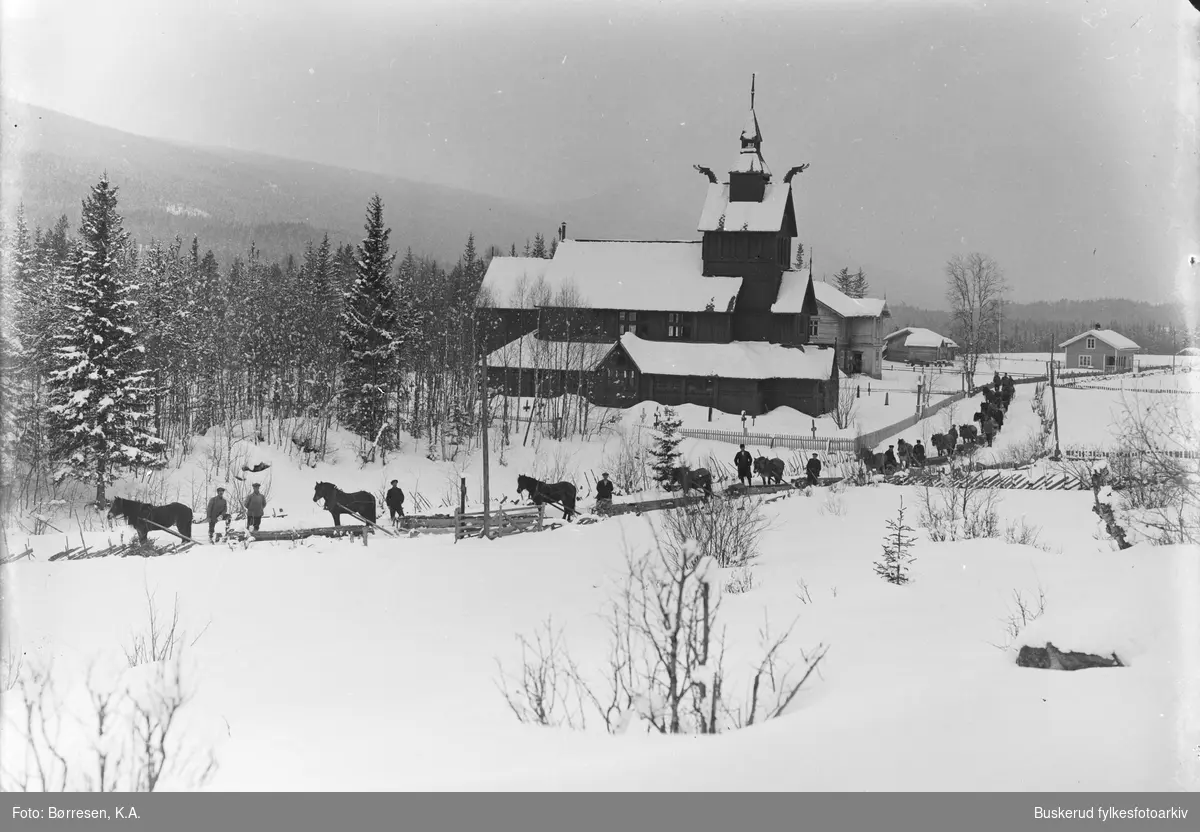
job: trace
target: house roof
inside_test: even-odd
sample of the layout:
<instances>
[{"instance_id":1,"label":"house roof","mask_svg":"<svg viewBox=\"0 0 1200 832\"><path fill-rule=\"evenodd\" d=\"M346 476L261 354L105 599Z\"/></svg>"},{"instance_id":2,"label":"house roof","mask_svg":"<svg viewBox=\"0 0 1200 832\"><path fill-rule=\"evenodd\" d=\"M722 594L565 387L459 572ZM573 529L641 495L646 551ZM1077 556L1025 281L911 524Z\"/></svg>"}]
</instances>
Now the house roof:
<instances>
[{"instance_id":1,"label":"house roof","mask_svg":"<svg viewBox=\"0 0 1200 832\"><path fill-rule=\"evenodd\" d=\"M553 261L546 258L495 256L491 260L483 279L477 301L477 305L506 309L531 308L547 293L547 285L544 278Z\"/></svg>"},{"instance_id":2,"label":"house roof","mask_svg":"<svg viewBox=\"0 0 1200 832\"><path fill-rule=\"evenodd\" d=\"M936 347L945 346L957 348L956 342L929 329L916 327L906 327L885 336L884 341L889 342L895 338L906 335L905 346L924 347Z\"/></svg>"},{"instance_id":3,"label":"house roof","mask_svg":"<svg viewBox=\"0 0 1200 832\"><path fill-rule=\"evenodd\" d=\"M890 316L884 299L874 298L852 298L840 291L834 284L814 281L814 289L817 301L825 306L838 315L844 318L859 317L879 317Z\"/></svg>"},{"instance_id":4,"label":"house roof","mask_svg":"<svg viewBox=\"0 0 1200 832\"><path fill-rule=\"evenodd\" d=\"M579 305L600 309L653 310L662 311L703 311L709 307L720 312L732 311L743 280L739 277L707 277L703 275L702 241L566 240L560 243L545 278L548 287L557 296L572 294ZM559 305L553 301L542 305Z\"/></svg>"},{"instance_id":5,"label":"house roof","mask_svg":"<svg viewBox=\"0 0 1200 832\"><path fill-rule=\"evenodd\" d=\"M831 348L803 347L786 347L766 342L747 342L737 341L725 344L645 340L631 333L622 335L619 343L642 373L667 375L753 379L780 378L826 380L831 378L835 351Z\"/></svg>"},{"instance_id":6,"label":"house roof","mask_svg":"<svg viewBox=\"0 0 1200 832\"><path fill-rule=\"evenodd\" d=\"M782 314L816 314L815 303L815 288L817 284L813 281L814 291L814 308L806 310L804 304L810 280L808 273L792 270L782 272L781 284L776 299L771 308L772 312Z\"/></svg>"},{"instance_id":7,"label":"house roof","mask_svg":"<svg viewBox=\"0 0 1200 832\"><path fill-rule=\"evenodd\" d=\"M709 185L698 227L699 232L725 230L730 231L779 232L782 228L791 237L797 236L794 214L794 207L789 211L791 204L791 183L776 182L766 184L762 202L729 202L729 185L716 183Z\"/></svg>"},{"instance_id":8,"label":"house roof","mask_svg":"<svg viewBox=\"0 0 1200 832\"><path fill-rule=\"evenodd\" d=\"M1058 348L1063 348L1086 337L1095 337L1117 350L1136 350L1141 348L1130 339L1112 330L1106 329L1092 329L1084 332L1060 344Z\"/></svg>"},{"instance_id":9,"label":"house roof","mask_svg":"<svg viewBox=\"0 0 1200 832\"><path fill-rule=\"evenodd\" d=\"M616 347L612 341L599 343L575 341L571 342L552 341L536 339L536 333L529 333L491 352L487 357L488 367L519 369L591 371Z\"/></svg>"}]
</instances>

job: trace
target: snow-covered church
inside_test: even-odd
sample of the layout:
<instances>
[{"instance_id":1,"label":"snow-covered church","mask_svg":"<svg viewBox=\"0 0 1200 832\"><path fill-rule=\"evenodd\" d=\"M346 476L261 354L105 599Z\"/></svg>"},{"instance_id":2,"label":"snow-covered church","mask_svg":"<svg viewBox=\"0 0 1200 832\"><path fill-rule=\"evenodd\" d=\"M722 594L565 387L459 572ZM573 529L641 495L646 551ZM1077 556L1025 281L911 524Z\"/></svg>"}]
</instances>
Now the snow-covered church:
<instances>
[{"instance_id":1,"label":"snow-covered church","mask_svg":"<svg viewBox=\"0 0 1200 832\"><path fill-rule=\"evenodd\" d=\"M492 330L487 362L490 381L512 396L579 394L602 406L623 407L647 400L669 405L689 403L754 416L784 405L814 416L833 410L839 393L838 347L809 344L817 326L818 306L811 275L790 268L797 228L793 191L806 165L794 167L780 180L774 179L762 156L763 139L752 100L750 114L740 137L740 149L724 183L709 168L695 166L710 182L698 225L703 239L684 241L566 239L564 225L553 259L494 256L485 275L477 302Z\"/></svg>"}]
</instances>

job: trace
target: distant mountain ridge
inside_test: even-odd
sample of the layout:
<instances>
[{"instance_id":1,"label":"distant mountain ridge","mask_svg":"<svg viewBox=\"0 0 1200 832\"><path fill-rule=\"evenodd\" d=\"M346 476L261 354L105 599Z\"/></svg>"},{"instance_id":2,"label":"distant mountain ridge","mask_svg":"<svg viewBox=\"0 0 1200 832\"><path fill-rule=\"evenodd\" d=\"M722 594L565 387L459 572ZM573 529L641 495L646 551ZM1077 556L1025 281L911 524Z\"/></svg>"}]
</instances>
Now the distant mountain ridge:
<instances>
[{"instance_id":1,"label":"distant mountain ridge","mask_svg":"<svg viewBox=\"0 0 1200 832\"><path fill-rule=\"evenodd\" d=\"M235 150L196 146L143 137L95 124L40 107L6 99L0 102L4 158L1 185L5 223L11 222L19 199L31 225L51 226L64 212L75 227L82 200L104 170L119 189L120 206L127 228L137 240L199 236L203 248L211 248L223 262L247 250L252 240L268 258L302 253L304 243L328 233L334 242L357 242L369 196L378 191L383 199L393 244L445 260L456 259L472 231L480 251L491 245L519 244L536 233L551 234L561 220L556 210L421 182Z\"/></svg>"}]
</instances>

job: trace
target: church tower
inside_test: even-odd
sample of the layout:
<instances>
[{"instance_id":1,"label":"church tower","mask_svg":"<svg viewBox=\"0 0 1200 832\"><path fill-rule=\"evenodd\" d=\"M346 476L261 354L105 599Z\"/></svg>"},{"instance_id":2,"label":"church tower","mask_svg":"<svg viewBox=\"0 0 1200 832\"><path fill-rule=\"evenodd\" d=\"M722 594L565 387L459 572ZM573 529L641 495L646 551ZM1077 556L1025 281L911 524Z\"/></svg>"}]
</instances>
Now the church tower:
<instances>
[{"instance_id":1,"label":"church tower","mask_svg":"<svg viewBox=\"0 0 1200 832\"><path fill-rule=\"evenodd\" d=\"M728 182L721 184L710 168L695 166L710 182L698 229L703 235L703 273L707 276L736 276L744 279L736 301L733 319L733 339L738 340L774 340L776 333L771 308L778 296L783 272L789 268L793 246L797 231L791 188L792 177L808 166L793 167L781 181L774 181L762 153L763 136L754 108L755 88L752 76L750 111L739 138L740 149L728 174Z\"/></svg>"}]
</instances>

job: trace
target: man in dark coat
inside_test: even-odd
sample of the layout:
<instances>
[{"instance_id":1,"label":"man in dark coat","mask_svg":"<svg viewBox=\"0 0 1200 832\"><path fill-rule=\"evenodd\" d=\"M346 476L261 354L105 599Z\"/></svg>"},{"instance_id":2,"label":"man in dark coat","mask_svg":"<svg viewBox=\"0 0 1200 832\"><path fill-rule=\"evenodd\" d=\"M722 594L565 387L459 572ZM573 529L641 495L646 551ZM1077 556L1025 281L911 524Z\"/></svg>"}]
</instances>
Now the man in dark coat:
<instances>
[{"instance_id":1,"label":"man in dark coat","mask_svg":"<svg viewBox=\"0 0 1200 832\"><path fill-rule=\"evenodd\" d=\"M753 485L752 475L753 459L746 449L744 444L741 444L739 452L735 456L733 460L738 472L739 486L744 480L746 485Z\"/></svg>"},{"instance_id":2,"label":"man in dark coat","mask_svg":"<svg viewBox=\"0 0 1200 832\"><path fill-rule=\"evenodd\" d=\"M246 497L244 504L247 511L247 530L259 531L261 520L264 514L267 501L265 495L260 492L260 483L252 483L253 492Z\"/></svg>"},{"instance_id":3,"label":"man in dark coat","mask_svg":"<svg viewBox=\"0 0 1200 832\"><path fill-rule=\"evenodd\" d=\"M959 441L959 432L957 426L952 425L945 434L949 442L949 447L952 454L955 452Z\"/></svg>"},{"instance_id":4,"label":"man in dark coat","mask_svg":"<svg viewBox=\"0 0 1200 832\"><path fill-rule=\"evenodd\" d=\"M216 496L210 499L207 509L209 525L208 534L208 538L210 543L214 542L215 526L219 519L229 520L228 511L228 506L224 494L225 489L219 486L216 490Z\"/></svg>"},{"instance_id":5,"label":"man in dark coat","mask_svg":"<svg viewBox=\"0 0 1200 832\"><path fill-rule=\"evenodd\" d=\"M995 391L998 393L1001 386L1002 380L1001 376L997 369L994 373L993 380L992 384Z\"/></svg>"},{"instance_id":6,"label":"man in dark coat","mask_svg":"<svg viewBox=\"0 0 1200 832\"><path fill-rule=\"evenodd\" d=\"M403 492L398 485L398 480L394 479L391 482L391 487L387 492L385 496L385 503L389 509L391 522L396 525L398 518L404 517L403 505L405 497Z\"/></svg>"},{"instance_id":7,"label":"man in dark coat","mask_svg":"<svg viewBox=\"0 0 1200 832\"><path fill-rule=\"evenodd\" d=\"M893 445L889 445L884 457L883 465L885 473L889 470L895 470L899 467L898 464Z\"/></svg>"},{"instance_id":8,"label":"man in dark coat","mask_svg":"<svg viewBox=\"0 0 1200 832\"><path fill-rule=\"evenodd\" d=\"M983 434L988 446L992 446L994 437L997 431L996 421L989 415L983 421L981 425Z\"/></svg>"},{"instance_id":9,"label":"man in dark coat","mask_svg":"<svg viewBox=\"0 0 1200 832\"><path fill-rule=\"evenodd\" d=\"M819 459L817 453L814 452L806 465L807 483L811 486L816 486L820 479L822 464Z\"/></svg>"},{"instance_id":10,"label":"man in dark coat","mask_svg":"<svg viewBox=\"0 0 1200 832\"><path fill-rule=\"evenodd\" d=\"M597 508L603 510L611 507L614 488L614 483L609 479L609 475L606 471L596 484Z\"/></svg>"},{"instance_id":11,"label":"man in dark coat","mask_svg":"<svg viewBox=\"0 0 1200 832\"><path fill-rule=\"evenodd\" d=\"M923 467L926 457L926 450L922 443L922 440L918 439L912 449L911 453L911 457L914 463L919 467Z\"/></svg>"}]
</instances>

